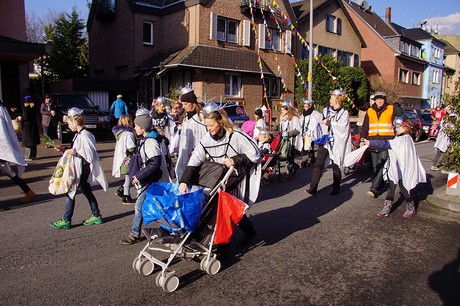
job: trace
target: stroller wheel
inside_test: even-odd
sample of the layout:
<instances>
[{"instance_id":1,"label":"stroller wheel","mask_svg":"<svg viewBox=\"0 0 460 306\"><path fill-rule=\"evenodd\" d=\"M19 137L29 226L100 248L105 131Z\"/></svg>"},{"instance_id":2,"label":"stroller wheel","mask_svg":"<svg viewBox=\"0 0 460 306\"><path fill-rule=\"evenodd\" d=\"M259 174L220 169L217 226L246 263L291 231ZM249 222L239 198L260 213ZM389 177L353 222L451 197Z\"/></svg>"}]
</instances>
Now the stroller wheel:
<instances>
[{"instance_id":1,"label":"stroller wheel","mask_svg":"<svg viewBox=\"0 0 460 306\"><path fill-rule=\"evenodd\" d=\"M284 173L280 175L279 180L280 182L285 183L287 180L287 175Z\"/></svg>"},{"instance_id":2,"label":"stroller wheel","mask_svg":"<svg viewBox=\"0 0 460 306\"><path fill-rule=\"evenodd\" d=\"M344 167L344 174L346 175L350 174L351 170L349 167Z\"/></svg>"},{"instance_id":3,"label":"stroller wheel","mask_svg":"<svg viewBox=\"0 0 460 306\"><path fill-rule=\"evenodd\" d=\"M261 187L263 187L267 185L268 183L268 181L264 178L262 178L260 184Z\"/></svg>"},{"instance_id":4,"label":"stroller wheel","mask_svg":"<svg viewBox=\"0 0 460 306\"><path fill-rule=\"evenodd\" d=\"M139 259L138 255L137 257L134 258L132 266L133 270L137 271L136 267L137 265L137 263Z\"/></svg>"},{"instance_id":5,"label":"stroller wheel","mask_svg":"<svg viewBox=\"0 0 460 306\"><path fill-rule=\"evenodd\" d=\"M215 258L209 258L209 260L207 260L207 257L205 257L201 260L200 267L200 268L208 274L210 275L214 275L218 273L220 271L221 265L220 261Z\"/></svg>"},{"instance_id":6,"label":"stroller wheel","mask_svg":"<svg viewBox=\"0 0 460 306\"><path fill-rule=\"evenodd\" d=\"M156 277L156 282L157 286L161 287L164 291L169 293L175 291L178 287L179 283L179 279L175 274L174 272L164 273L164 275L161 271Z\"/></svg>"},{"instance_id":7,"label":"stroller wheel","mask_svg":"<svg viewBox=\"0 0 460 306\"><path fill-rule=\"evenodd\" d=\"M153 263L149 260L145 258L138 260L136 264L136 270L140 275L145 276L151 275L153 272L155 267Z\"/></svg>"}]
</instances>

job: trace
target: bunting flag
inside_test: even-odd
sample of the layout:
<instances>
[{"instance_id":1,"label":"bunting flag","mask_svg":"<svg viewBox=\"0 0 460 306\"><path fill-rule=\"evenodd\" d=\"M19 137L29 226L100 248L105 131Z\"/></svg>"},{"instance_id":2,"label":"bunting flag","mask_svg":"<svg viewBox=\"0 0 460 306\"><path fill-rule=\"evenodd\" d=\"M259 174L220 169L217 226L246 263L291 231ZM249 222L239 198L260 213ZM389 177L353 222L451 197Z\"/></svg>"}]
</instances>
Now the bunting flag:
<instances>
[{"instance_id":1,"label":"bunting flag","mask_svg":"<svg viewBox=\"0 0 460 306\"><path fill-rule=\"evenodd\" d=\"M251 16L251 21L252 29L254 33L255 37L255 46L257 49L257 61L261 74L261 79L263 86L263 100L267 107L269 106L267 91L265 81L263 70L262 60L261 58L259 44L258 42L259 38L257 32L254 15L253 5L252 4L252 0L250 0L249 3L250 12Z\"/></svg>"},{"instance_id":2,"label":"bunting flag","mask_svg":"<svg viewBox=\"0 0 460 306\"><path fill-rule=\"evenodd\" d=\"M275 9L279 12L290 29L294 32L296 37L298 37L299 41L309 50L309 46L306 40L302 37L301 33L297 30L286 13L282 9L278 4L276 0L273 0L272 4ZM338 81L337 77L334 76L330 70L324 64L318 56L313 52L313 57L321 67L325 69L334 82L336 88L339 88L346 93L346 92L343 87ZM347 94L346 94L346 98L348 103L352 104L352 107L357 108ZM308 79L310 80L312 76L308 75ZM303 78L301 83L304 84ZM274 10L272 14L274 17ZM299 70L298 74L301 75ZM306 84L303 88L305 89ZM308 89L305 91L308 92Z\"/></svg>"}]
</instances>

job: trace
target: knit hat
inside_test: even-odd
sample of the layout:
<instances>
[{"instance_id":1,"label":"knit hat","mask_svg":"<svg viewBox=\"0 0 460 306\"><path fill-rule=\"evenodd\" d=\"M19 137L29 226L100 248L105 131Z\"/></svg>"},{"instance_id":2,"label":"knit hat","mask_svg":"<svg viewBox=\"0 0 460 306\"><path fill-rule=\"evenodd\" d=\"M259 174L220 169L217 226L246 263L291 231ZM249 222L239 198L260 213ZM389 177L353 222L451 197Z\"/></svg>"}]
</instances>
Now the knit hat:
<instances>
[{"instance_id":1,"label":"knit hat","mask_svg":"<svg viewBox=\"0 0 460 306\"><path fill-rule=\"evenodd\" d=\"M32 102L32 97L30 96L25 96L25 102L29 103Z\"/></svg>"},{"instance_id":2,"label":"knit hat","mask_svg":"<svg viewBox=\"0 0 460 306\"><path fill-rule=\"evenodd\" d=\"M117 94L117 99L122 99L123 97L120 93L118 96Z\"/></svg>"},{"instance_id":3,"label":"knit hat","mask_svg":"<svg viewBox=\"0 0 460 306\"><path fill-rule=\"evenodd\" d=\"M386 94L383 92L377 92L374 94L374 97L375 99L380 98L384 98L384 99L386 98Z\"/></svg>"},{"instance_id":4,"label":"knit hat","mask_svg":"<svg viewBox=\"0 0 460 306\"><path fill-rule=\"evenodd\" d=\"M134 120L135 125L137 125L144 130L144 131L149 132L152 130L152 120L150 116L148 115L141 115L137 117Z\"/></svg>"},{"instance_id":5,"label":"knit hat","mask_svg":"<svg viewBox=\"0 0 460 306\"><path fill-rule=\"evenodd\" d=\"M181 89L181 93L179 97L180 102L197 103L197 98L192 87L188 86L185 87Z\"/></svg>"}]
</instances>

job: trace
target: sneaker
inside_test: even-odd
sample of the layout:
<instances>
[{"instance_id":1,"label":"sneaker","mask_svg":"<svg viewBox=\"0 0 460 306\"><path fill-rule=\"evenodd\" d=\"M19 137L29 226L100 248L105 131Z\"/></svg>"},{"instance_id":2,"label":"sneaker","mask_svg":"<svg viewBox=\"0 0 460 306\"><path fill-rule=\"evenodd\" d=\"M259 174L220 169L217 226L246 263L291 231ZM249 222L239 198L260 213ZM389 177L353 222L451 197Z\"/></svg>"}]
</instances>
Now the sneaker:
<instances>
[{"instance_id":1,"label":"sneaker","mask_svg":"<svg viewBox=\"0 0 460 306\"><path fill-rule=\"evenodd\" d=\"M392 205L392 201L390 200L386 200L384 201L384 205L382 209L382 210L377 213L376 216L381 218L383 217L387 217L389 214L391 210Z\"/></svg>"},{"instance_id":2,"label":"sneaker","mask_svg":"<svg viewBox=\"0 0 460 306\"><path fill-rule=\"evenodd\" d=\"M95 215L91 215L88 219L83 221L83 225L87 226L92 225L96 225L104 223L101 216L97 217L93 216Z\"/></svg>"},{"instance_id":3,"label":"sneaker","mask_svg":"<svg viewBox=\"0 0 460 306\"><path fill-rule=\"evenodd\" d=\"M412 217L416 214L416 212L415 208L411 208L413 209L407 209L403 215L404 218L408 218L408 219Z\"/></svg>"},{"instance_id":4,"label":"sneaker","mask_svg":"<svg viewBox=\"0 0 460 306\"><path fill-rule=\"evenodd\" d=\"M119 243L123 245L131 245L142 241L142 238L139 236L135 235L131 233L131 234L127 235L129 236L125 238L120 241Z\"/></svg>"},{"instance_id":5,"label":"sneaker","mask_svg":"<svg viewBox=\"0 0 460 306\"><path fill-rule=\"evenodd\" d=\"M21 198L21 203L24 204L28 203L34 200L37 196L32 190L29 190L29 191L25 193L25 196L22 200Z\"/></svg>"},{"instance_id":6,"label":"sneaker","mask_svg":"<svg viewBox=\"0 0 460 306\"><path fill-rule=\"evenodd\" d=\"M368 197L371 198L376 198L376 193L370 190L367 192Z\"/></svg>"},{"instance_id":7,"label":"sneaker","mask_svg":"<svg viewBox=\"0 0 460 306\"><path fill-rule=\"evenodd\" d=\"M434 171L438 171L441 169L435 166L431 166L431 170Z\"/></svg>"},{"instance_id":8,"label":"sneaker","mask_svg":"<svg viewBox=\"0 0 460 306\"><path fill-rule=\"evenodd\" d=\"M137 201L134 199L132 199L130 195L123 195L122 198L122 203L125 204L133 204Z\"/></svg>"},{"instance_id":9,"label":"sneaker","mask_svg":"<svg viewBox=\"0 0 460 306\"><path fill-rule=\"evenodd\" d=\"M449 170L443 169L441 171L442 174L449 174Z\"/></svg>"},{"instance_id":10,"label":"sneaker","mask_svg":"<svg viewBox=\"0 0 460 306\"><path fill-rule=\"evenodd\" d=\"M120 186L117 190L115 194L122 199L123 199L124 194L124 190L123 186Z\"/></svg>"},{"instance_id":11,"label":"sneaker","mask_svg":"<svg viewBox=\"0 0 460 306\"><path fill-rule=\"evenodd\" d=\"M58 229L69 229L71 226L71 222L66 220L62 218L62 219L57 220L57 221L50 224L51 227Z\"/></svg>"}]
</instances>

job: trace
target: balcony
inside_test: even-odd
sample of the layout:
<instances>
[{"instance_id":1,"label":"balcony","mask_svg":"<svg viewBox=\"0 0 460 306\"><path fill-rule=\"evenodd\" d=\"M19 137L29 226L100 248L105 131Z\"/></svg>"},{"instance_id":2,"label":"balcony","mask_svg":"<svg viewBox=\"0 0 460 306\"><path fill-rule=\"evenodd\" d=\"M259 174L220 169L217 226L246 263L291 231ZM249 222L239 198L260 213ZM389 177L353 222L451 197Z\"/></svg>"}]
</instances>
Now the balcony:
<instances>
[{"instance_id":1,"label":"balcony","mask_svg":"<svg viewBox=\"0 0 460 306\"><path fill-rule=\"evenodd\" d=\"M258 0L241 0L241 6L240 4L241 12L244 14L250 14L250 11L249 2L251 2L254 14L255 16L260 15L262 10L265 14L266 14L270 12L269 3L271 3L267 0L260 0L258 4Z\"/></svg>"},{"instance_id":2,"label":"balcony","mask_svg":"<svg viewBox=\"0 0 460 306\"><path fill-rule=\"evenodd\" d=\"M95 15L97 20L103 23L111 21L115 19L116 13L116 0L94 0L93 2Z\"/></svg>"}]
</instances>

